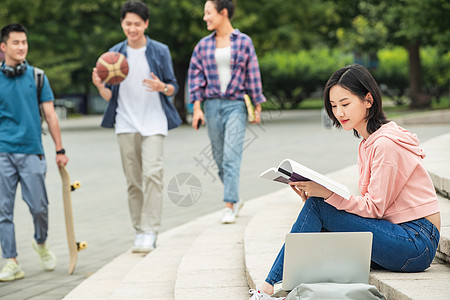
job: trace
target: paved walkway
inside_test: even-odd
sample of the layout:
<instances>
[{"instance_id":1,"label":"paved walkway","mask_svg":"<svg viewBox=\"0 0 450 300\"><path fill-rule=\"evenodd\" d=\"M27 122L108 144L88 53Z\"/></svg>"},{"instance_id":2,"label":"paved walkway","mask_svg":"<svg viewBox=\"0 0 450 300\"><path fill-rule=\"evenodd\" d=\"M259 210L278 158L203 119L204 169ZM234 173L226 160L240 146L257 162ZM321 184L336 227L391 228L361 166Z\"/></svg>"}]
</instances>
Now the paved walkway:
<instances>
[{"instance_id":1,"label":"paved walkway","mask_svg":"<svg viewBox=\"0 0 450 300\"><path fill-rule=\"evenodd\" d=\"M115 136L112 131L98 128L99 116L62 121L64 145L71 160L68 169L73 179L81 180L83 184L81 189L73 193L74 209L77 237L88 242L88 249L80 253L77 268L73 275L67 275L68 258L60 191L60 180L54 162L53 148L49 134L43 138L48 155L48 172L47 183L50 200L50 233L49 242L59 259L59 264L55 272L42 272L37 265L37 257L31 248L32 226L28 211L22 201L17 201L15 213L19 260L26 273L25 279L10 283L0 283L0 299L60 299L86 278L130 248L133 238L126 201L126 193ZM260 172L287 157L298 160L324 174L341 169L355 162L357 140L349 133L321 128L319 111L266 112L264 125L248 127L241 181L241 196L245 199L251 199L274 192L274 185L263 185L257 179ZM163 232L222 208L221 197L222 189L207 152L209 145L205 129L195 132L187 125L171 132L166 141L165 151L166 163L165 179L166 183L163 223ZM167 191L170 180L181 173L188 173L197 177L201 184L201 197L195 205L181 208L170 201ZM424 141L449 131L449 124L407 125ZM126 266L137 262L136 255L123 261Z\"/></svg>"}]
</instances>

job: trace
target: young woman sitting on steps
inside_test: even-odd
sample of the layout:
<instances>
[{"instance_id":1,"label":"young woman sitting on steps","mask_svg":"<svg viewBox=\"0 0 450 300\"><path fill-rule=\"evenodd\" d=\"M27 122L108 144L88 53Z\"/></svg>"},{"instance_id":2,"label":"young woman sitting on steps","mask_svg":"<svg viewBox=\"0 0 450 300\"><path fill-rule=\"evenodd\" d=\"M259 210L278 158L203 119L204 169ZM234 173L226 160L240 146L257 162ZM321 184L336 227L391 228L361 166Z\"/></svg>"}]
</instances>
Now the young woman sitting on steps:
<instances>
[{"instance_id":1,"label":"young woman sitting on steps","mask_svg":"<svg viewBox=\"0 0 450 300\"><path fill-rule=\"evenodd\" d=\"M291 230L292 233L329 231L333 232L368 231L373 232L372 266L398 272L421 272L429 267L435 255L440 236L440 215L438 201L433 184L423 164L424 152L420 147L416 135L386 119L382 106L381 94L375 80L367 69L360 65L352 65L340 69L331 76L326 85L324 93L324 103L327 112L336 127L354 131L355 136L363 138L359 144L358 161L360 195L353 195L347 200L312 181L291 183L291 187L305 203ZM254 291L251 300L270 299L274 291L274 285L282 280L284 253L284 245L278 255L265 281L258 291Z\"/></svg>"}]
</instances>

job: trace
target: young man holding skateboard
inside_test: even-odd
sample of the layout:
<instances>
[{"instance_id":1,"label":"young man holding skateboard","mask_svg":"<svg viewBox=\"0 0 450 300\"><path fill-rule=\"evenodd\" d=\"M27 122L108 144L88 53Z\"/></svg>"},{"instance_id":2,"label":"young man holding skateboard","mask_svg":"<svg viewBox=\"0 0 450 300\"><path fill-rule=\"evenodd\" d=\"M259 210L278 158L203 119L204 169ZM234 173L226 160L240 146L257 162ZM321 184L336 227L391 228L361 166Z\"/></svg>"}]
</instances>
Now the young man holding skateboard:
<instances>
[{"instance_id":1,"label":"young man holding skateboard","mask_svg":"<svg viewBox=\"0 0 450 300\"><path fill-rule=\"evenodd\" d=\"M8 260L0 271L0 281L10 281L23 278L24 274L16 259L17 255L13 216L15 197L17 186L20 181L22 192L22 197L29 207L32 215L35 232L33 243L33 247L39 255L41 268L50 271L56 267L56 258L46 243L48 227L48 202L45 184L46 162L41 139L41 124L39 108L41 103L44 115L56 148L56 165L66 165L68 160L62 145L59 125L53 102L54 98L48 79L45 75L39 101L37 95L37 89L33 73L34 69L26 60L28 49L27 32L24 26L17 24L9 24L1 29L1 42L0 46L5 55L5 61L1 63L0 82L0 239L3 257Z\"/></svg>"},{"instance_id":2,"label":"young man holding skateboard","mask_svg":"<svg viewBox=\"0 0 450 300\"><path fill-rule=\"evenodd\" d=\"M144 34L149 24L149 14L148 7L143 2L129 1L122 6L121 15L121 25L127 40L112 47L110 51L120 52L126 56L129 66L129 72L126 79L118 85L110 86L103 83L98 75L96 68L92 72L92 80L100 94L109 103L104 115L102 127L115 128L122 159L122 164L128 187L128 202L133 226L135 230L135 240L132 251L147 253L155 248L157 235L161 225L163 178L163 141L169 130L175 128L181 124L181 120L176 110L168 100L167 96L174 96L178 88L174 73L169 49L166 45L151 39Z\"/></svg>"}]
</instances>

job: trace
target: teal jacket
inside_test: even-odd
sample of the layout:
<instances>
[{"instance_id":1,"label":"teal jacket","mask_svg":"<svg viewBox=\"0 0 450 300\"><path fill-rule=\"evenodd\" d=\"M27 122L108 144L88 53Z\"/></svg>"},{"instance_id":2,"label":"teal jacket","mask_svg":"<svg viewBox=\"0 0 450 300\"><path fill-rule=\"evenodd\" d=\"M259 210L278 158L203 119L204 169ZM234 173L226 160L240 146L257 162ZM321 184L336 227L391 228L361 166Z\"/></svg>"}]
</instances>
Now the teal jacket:
<instances>
[{"instance_id":1,"label":"teal jacket","mask_svg":"<svg viewBox=\"0 0 450 300\"><path fill-rule=\"evenodd\" d=\"M151 39L147 35L147 47L146 54L148 63L152 72L164 83L173 85L175 89L174 96L178 90L178 85L174 73L170 52L168 47L161 43ZM105 111L101 125L102 127L113 128L115 123L116 110L118 105L118 96L120 84L116 85L108 85L112 92L112 96ZM168 130L178 127L182 123L181 119L174 105L169 100L167 96L160 92L161 103L168 121ZM125 40L112 47L109 51L119 52L127 56L126 50L127 48L127 40Z\"/></svg>"}]
</instances>

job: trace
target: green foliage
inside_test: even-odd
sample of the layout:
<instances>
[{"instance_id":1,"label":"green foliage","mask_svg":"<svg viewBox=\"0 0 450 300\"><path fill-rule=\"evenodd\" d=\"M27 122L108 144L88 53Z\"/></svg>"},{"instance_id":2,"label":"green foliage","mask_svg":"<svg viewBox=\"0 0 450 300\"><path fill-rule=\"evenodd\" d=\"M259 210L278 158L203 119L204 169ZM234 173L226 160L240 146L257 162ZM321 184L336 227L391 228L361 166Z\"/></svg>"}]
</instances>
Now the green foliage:
<instances>
[{"instance_id":1,"label":"green foliage","mask_svg":"<svg viewBox=\"0 0 450 300\"><path fill-rule=\"evenodd\" d=\"M119 12L121 1L105 0L90 1L86 0L75 1L65 0L3 0L0 9L1 27L11 22L20 22L28 28L29 50L28 60L46 71L56 95L64 93L78 91L87 89L90 82L90 74L98 56L105 51L114 43L124 36L121 33Z\"/></svg>"},{"instance_id":2,"label":"green foliage","mask_svg":"<svg viewBox=\"0 0 450 300\"><path fill-rule=\"evenodd\" d=\"M336 13L337 5L335 1L327 0L318 1L300 0L271 0L243 1L236 1L237 5L236 17L232 20L234 25L252 37L258 54L263 55L276 49L287 51L296 51L311 48L320 44L332 44L336 42L335 29L341 20L341 16Z\"/></svg>"},{"instance_id":3,"label":"green foliage","mask_svg":"<svg viewBox=\"0 0 450 300\"><path fill-rule=\"evenodd\" d=\"M450 20L447 16L450 12L450 2L446 0L397 0L393 1L379 0L358 1L358 8L356 14L352 16L352 25L337 29L342 47L348 46L360 51L372 52L388 45L404 47L409 50L409 59L407 63L410 71L409 82L411 102L412 107L429 106L428 96L423 94L423 91L429 92L429 82L422 82L421 78L432 74L427 72L424 76L420 73L423 68L418 54L420 47L433 46L441 53L447 53L450 46ZM350 2L345 0L339 0L345 7L349 7Z\"/></svg>"},{"instance_id":4,"label":"green foliage","mask_svg":"<svg viewBox=\"0 0 450 300\"><path fill-rule=\"evenodd\" d=\"M353 56L339 50L329 50L325 48L303 50L295 53L281 52L270 53L259 59L263 81L264 91L269 98L274 99L284 107L297 107L305 98L309 98L316 92L322 90L327 80L332 73L341 67L353 63ZM404 48L400 47L381 49L377 54L379 60L378 65L372 72L382 91L386 96L392 99L399 105L404 103L409 89L408 53ZM450 51L444 55L440 55L436 48L429 47L421 50L421 58L423 62L424 80L427 88L427 92L431 94L437 99L447 92L450 79Z\"/></svg>"},{"instance_id":5,"label":"green foliage","mask_svg":"<svg viewBox=\"0 0 450 300\"><path fill-rule=\"evenodd\" d=\"M371 72L380 86L383 93L394 99L398 104L402 103L405 94L409 86L408 56L407 51L401 47L395 47L391 49L381 49L377 54L379 61L379 67Z\"/></svg>"},{"instance_id":6,"label":"green foliage","mask_svg":"<svg viewBox=\"0 0 450 300\"><path fill-rule=\"evenodd\" d=\"M3 0L0 6L0 27L12 22L18 22L24 24L29 30L29 52L28 59L31 63L44 69L49 78L56 96L68 93L83 93L87 96L92 88L91 81L91 73L98 57L112 46L125 38L120 23L120 9L125 0L119 0ZM150 12L149 28L147 32L151 37L168 45L171 50L175 69L179 83L184 83L185 74L193 48L200 38L208 33L202 19L204 0L152 0L147 2ZM184 99L184 93L180 92L181 103Z\"/></svg>"},{"instance_id":7,"label":"green foliage","mask_svg":"<svg viewBox=\"0 0 450 300\"><path fill-rule=\"evenodd\" d=\"M180 89L175 97L175 105L183 118L185 115L185 87L188 68L192 52L195 46L201 38L209 33L203 20L203 14L204 0L154 0L149 4L150 12L150 23L148 33L150 37L167 45L171 51L175 74Z\"/></svg>"},{"instance_id":8,"label":"green foliage","mask_svg":"<svg viewBox=\"0 0 450 300\"><path fill-rule=\"evenodd\" d=\"M412 42L419 42L422 47L427 47L421 54L424 72L423 79L425 89L437 97L448 89L450 78L450 17L450 2L446 0L362 0L358 1L350 0L235 0L236 10L233 25L249 35L253 41L260 60L265 90L268 95L296 103L323 85L328 76L338 67L351 62L351 56L338 53L358 51L372 54L379 50L380 67L375 72L377 79L389 83L389 88L398 90L399 96L409 89L407 53L399 48L386 49L390 47L406 47ZM120 7L127 0L2 0L0 7L0 27L11 22L21 22L29 29L29 62L46 70L56 95L74 92L88 94L92 86L90 78L92 69L99 55L124 38L120 23ZM184 86L189 59L195 44L208 33L203 18L204 0L146 0L150 10L149 36L168 45L172 53L175 72L181 88ZM176 102L179 109L184 106L184 94L180 91L177 95ZM338 44L342 52L324 50L325 47L335 48Z\"/></svg>"},{"instance_id":9,"label":"green foliage","mask_svg":"<svg viewBox=\"0 0 450 300\"><path fill-rule=\"evenodd\" d=\"M383 49L378 52L379 64L379 68L373 71L373 75L379 83L390 88L385 91L398 102L408 93L409 84L408 53L403 47L395 47L391 49ZM427 47L422 49L420 54L422 63L423 80L425 91L436 98L441 97L447 91L450 80L450 51L445 54L441 55L436 47Z\"/></svg>"},{"instance_id":10,"label":"green foliage","mask_svg":"<svg viewBox=\"0 0 450 300\"><path fill-rule=\"evenodd\" d=\"M435 97L438 101L443 94L448 93L450 82L450 51L441 55L438 51L436 47L426 47L421 52L421 58L423 65L424 72L423 73L423 79L424 85L426 92L430 94Z\"/></svg>"},{"instance_id":11,"label":"green foliage","mask_svg":"<svg viewBox=\"0 0 450 300\"><path fill-rule=\"evenodd\" d=\"M361 51L372 52L377 50L385 45L388 32L382 21L377 20L372 22L362 15L358 15L353 21L353 28L346 30L340 27L337 31L337 35L340 43L343 49L349 51Z\"/></svg>"},{"instance_id":12,"label":"green foliage","mask_svg":"<svg viewBox=\"0 0 450 300\"><path fill-rule=\"evenodd\" d=\"M369 44L373 42L371 35L382 37L384 42L385 40L394 45L405 46L413 42L417 42L423 45L436 45L440 49L444 49L450 45L450 21L448 17L450 10L450 3L446 0L396 0L392 1L380 0L363 0L358 2L358 11L354 17L352 27L345 27L348 32L358 32L366 37L366 42ZM366 27L357 21L362 17L367 20L368 24L371 24L372 28ZM386 34L377 33L375 29L387 28ZM358 31L362 28L367 28L364 32ZM366 32L372 34L363 34Z\"/></svg>"},{"instance_id":13,"label":"green foliage","mask_svg":"<svg viewBox=\"0 0 450 300\"><path fill-rule=\"evenodd\" d=\"M335 50L331 51L326 48L321 49L303 50L295 53L279 52L275 52L267 54L262 58L260 58L260 66L265 94L270 97L278 100L284 107L286 103L291 103L294 108L300 102L311 94L324 86L329 76L339 68L352 63L352 56Z\"/></svg>"},{"instance_id":14,"label":"green foliage","mask_svg":"<svg viewBox=\"0 0 450 300\"><path fill-rule=\"evenodd\" d=\"M209 33L203 20L203 14L204 0L154 0L149 4L150 10L150 23L148 33L151 37L168 45L172 53L172 58L175 64L180 64L184 66L188 66L193 49L200 39Z\"/></svg>"}]
</instances>

